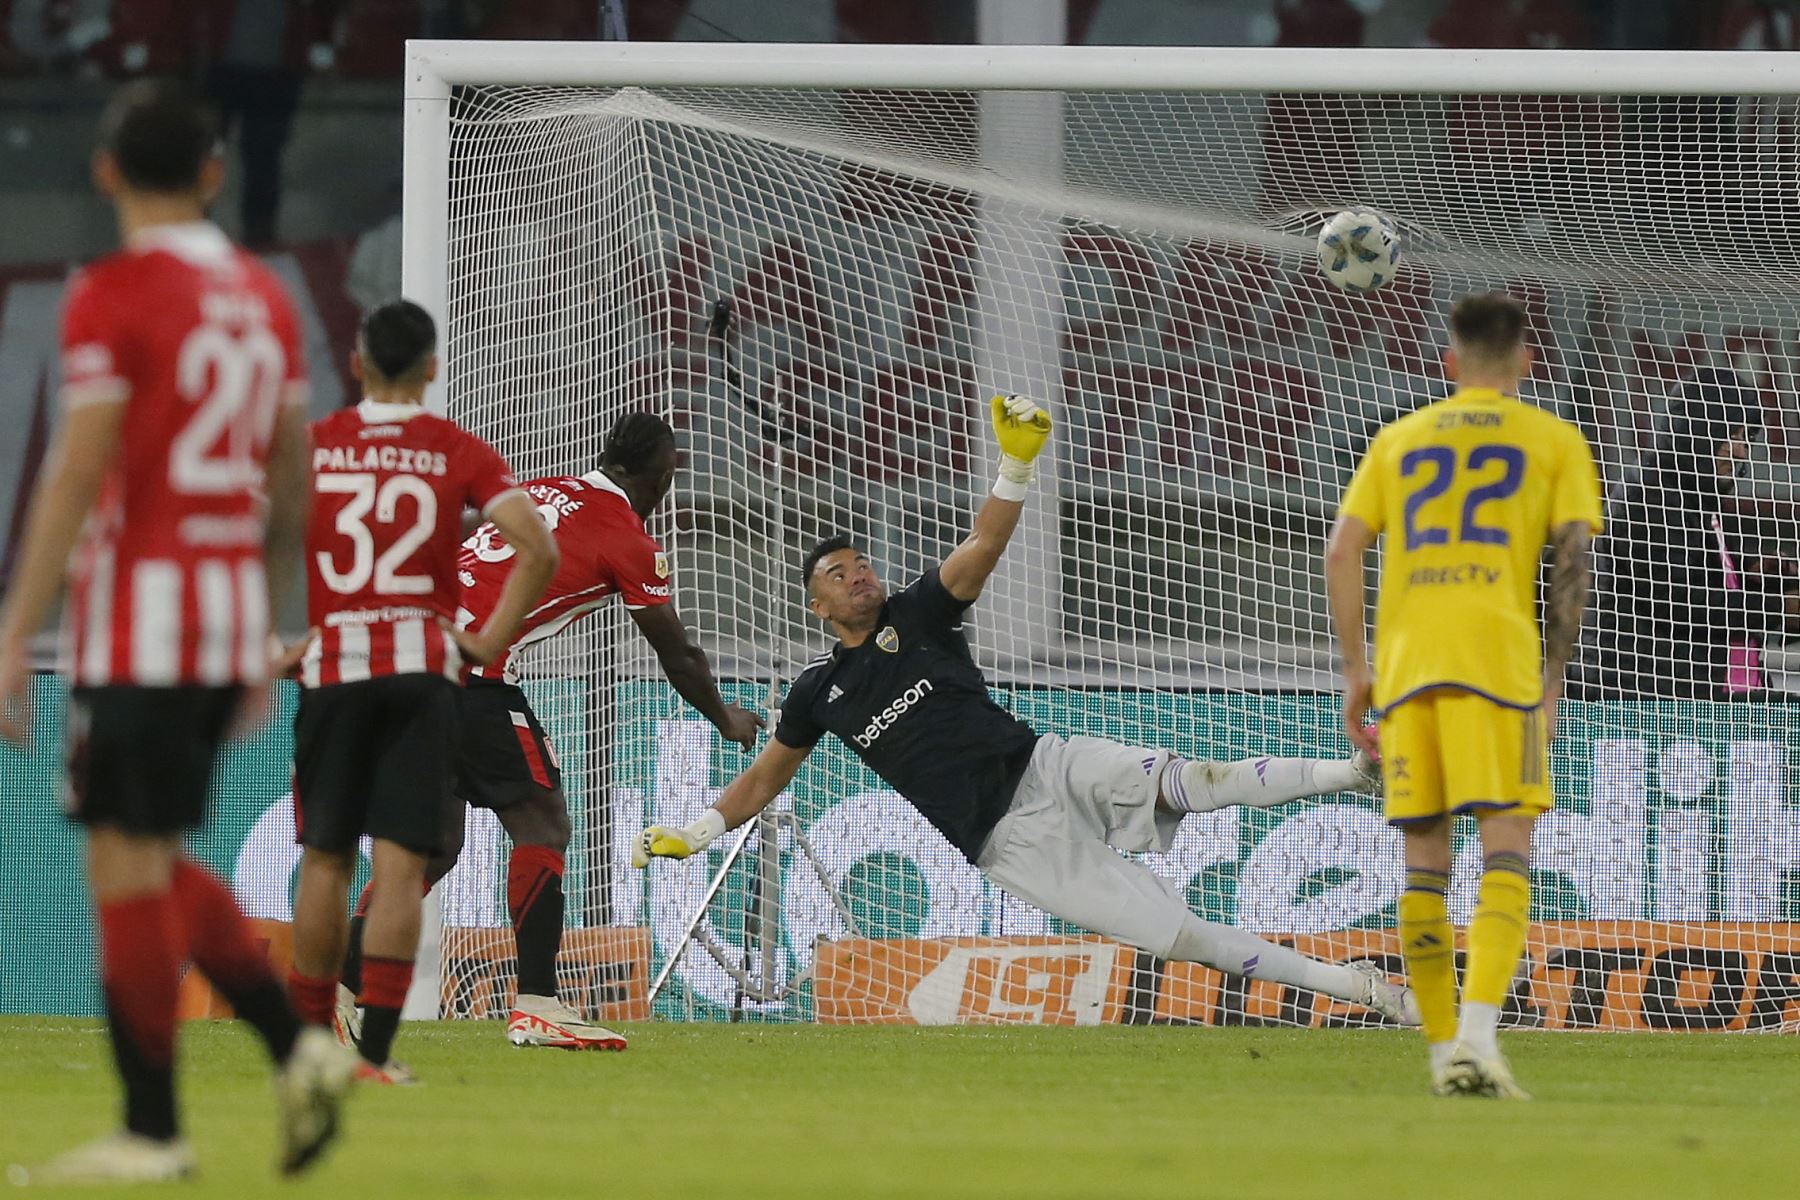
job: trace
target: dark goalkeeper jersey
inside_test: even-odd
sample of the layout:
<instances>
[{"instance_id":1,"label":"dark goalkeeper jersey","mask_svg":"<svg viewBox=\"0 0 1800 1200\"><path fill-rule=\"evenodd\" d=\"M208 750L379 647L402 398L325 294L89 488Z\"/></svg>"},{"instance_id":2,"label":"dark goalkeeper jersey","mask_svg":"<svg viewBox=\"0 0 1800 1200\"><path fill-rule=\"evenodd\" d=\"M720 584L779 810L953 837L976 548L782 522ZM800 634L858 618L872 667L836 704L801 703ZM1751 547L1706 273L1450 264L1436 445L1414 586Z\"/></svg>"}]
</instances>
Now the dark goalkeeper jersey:
<instances>
[{"instance_id":1,"label":"dark goalkeeper jersey","mask_svg":"<svg viewBox=\"0 0 1800 1200\"><path fill-rule=\"evenodd\" d=\"M775 738L791 748L812 748L828 731L837 735L871 770L895 789L972 862L1007 808L1039 737L1032 729L993 701L961 629L967 605L946 591L935 568L886 601L874 635L857 647L838 646L799 675L783 702Z\"/></svg>"}]
</instances>

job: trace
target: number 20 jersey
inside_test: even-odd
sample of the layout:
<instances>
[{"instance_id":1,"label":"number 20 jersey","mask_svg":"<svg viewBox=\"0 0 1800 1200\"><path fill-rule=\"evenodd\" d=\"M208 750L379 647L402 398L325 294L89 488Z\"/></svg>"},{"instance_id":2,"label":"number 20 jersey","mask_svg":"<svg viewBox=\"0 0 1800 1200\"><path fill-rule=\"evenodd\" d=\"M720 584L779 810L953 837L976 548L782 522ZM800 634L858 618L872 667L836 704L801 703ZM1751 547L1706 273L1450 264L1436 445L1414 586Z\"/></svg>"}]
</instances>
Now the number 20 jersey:
<instances>
[{"instance_id":1,"label":"number 20 jersey","mask_svg":"<svg viewBox=\"0 0 1800 1200\"><path fill-rule=\"evenodd\" d=\"M1445 686L1472 692L1509 707L1529 709L1541 704L1543 662L1535 596L1541 553L1553 530L1571 522L1586 523L1596 534L1601 529L1601 495L1592 453L1580 430L1561 418L1491 389L1466 389L1394 421L1377 433L1344 496L1339 513L1362 521L1383 537L1376 628L1375 705L1385 711L1424 689Z\"/></svg>"},{"instance_id":2,"label":"number 20 jersey","mask_svg":"<svg viewBox=\"0 0 1800 1200\"><path fill-rule=\"evenodd\" d=\"M313 507L306 540L309 624L320 632L301 665L301 684L317 687L400 674L431 673L458 679L461 658L437 621L455 617L460 587L456 569L465 506L487 513L518 489L505 460L484 440L417 406L366 401L316 422L312 428Z\"/></svg>"},{"instance_id":3,"label":"number 20 jersey","mask_svg":"<svg viewBox=\"0 0 1800 1200\"><path fill-rule=\"evenodd\" d=\"M95 262L70 281L62 321L63 406L68 412L91 404L123 404L119 440L70 566L70 596L64 613L69 676L75 685L219 686L260 681L267 673L268 604L262 552L264 527L261 495L270 443L281 406L306 403L306 377L292 305L277 278L208 222L154 226L133 236L123 250Z\"/></svg>"}]
</instances>

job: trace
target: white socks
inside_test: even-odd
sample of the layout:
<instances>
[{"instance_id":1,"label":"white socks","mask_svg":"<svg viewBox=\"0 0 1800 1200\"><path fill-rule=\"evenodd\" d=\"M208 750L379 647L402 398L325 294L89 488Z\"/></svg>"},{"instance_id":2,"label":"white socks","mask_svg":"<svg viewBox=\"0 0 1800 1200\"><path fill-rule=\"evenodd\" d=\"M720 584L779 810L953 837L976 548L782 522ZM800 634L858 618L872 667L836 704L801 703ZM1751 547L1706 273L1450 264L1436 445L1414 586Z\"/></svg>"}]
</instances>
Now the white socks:
<instances>
[{"instance_id":1,"label":"white socks","mask_svg":"<svg viewBox=\"0 0 1800 1200\"><path fill-rule=\"evenodd\" d=\"M1211 923L1191 914L1177 936L1169 958L1174 960L1198 962L1228 973L1304 987L1353 1004L1367 1004L1370 990L1369 977L1345 966L1319 961L1232 927Z\"/></svg>"},{"instance_id":2,"label":"white socks","mask_svg":"<svg viewBox=\"0 0 1800 1200\"><path fill-rule=\"evenodd\" d=\"M1460 1005L1457 1036L1452 1040L1428 1044L1430 1070L1435 1078L1450 1066L1452 1050L1463 1047L1484 1058L1498 1058L1497 1031L1500 1009L1496 1005L1465 1001Z\"/></svg>"},{"instance_id":3,"label":"white socks","mask_svg":"<svg viewBox=\"0 0 1800 1200\"><path fill-rule=\"evenodd\" d=\"M1466 1001L1461 1005L1459 1016L1458 1040L1476 1053L1489 1057L1498 1056L1497 1030L1500 1013L1500 1007L1492 1004Z\"/></svg>"},{"instance_id":4,"label":"white socks","mask_svg":"<svg viewBox=\"0 0 1800 1200\"><path fill-rule=\"evenodd\" d=\"M1264 808L1310 796L1358 789L1367 783L1348 760L1323 760L1303 758L1257 758L1232 762L1192 761L1172 757L1165 766L1160 781L1161 796L1172 810L1187 813L1201 813L1235 805Z\"/></svg>"}]
</instances>

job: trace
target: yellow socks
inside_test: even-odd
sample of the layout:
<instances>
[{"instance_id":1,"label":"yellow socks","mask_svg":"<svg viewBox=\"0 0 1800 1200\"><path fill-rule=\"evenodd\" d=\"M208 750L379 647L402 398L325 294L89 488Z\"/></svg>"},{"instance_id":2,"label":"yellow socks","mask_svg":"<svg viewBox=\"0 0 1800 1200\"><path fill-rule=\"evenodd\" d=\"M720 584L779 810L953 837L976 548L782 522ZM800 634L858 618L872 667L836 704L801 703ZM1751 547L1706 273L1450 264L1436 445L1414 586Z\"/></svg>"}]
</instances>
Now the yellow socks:
<instances>
[{"instance_id":1,"label":"yellow socks","mask_svg":"<svg viewBox=\"0 0 1800 1200\"><path fill-rule=\"evenodd\" d=\"M1468 1001L1497 1006L1503 1005L1521 956L1529 923L1530 887L1525 858L1516 854L1498 853L1487 856L1476 908L1468 930L1468 956L1465 992Z\"/></svg>"},{"instance_id":2,"label":"yellow socks","mask_svg":"<svg viewBox=\"0 0 1800 1200\"><path fill-rule=\"evenodd\" d=\"M1446 912L1447 873L1421 869L1408 869L1406 887L1398 902L1398 930L1409 977L1421 1013L1423 1031L1436 1059L1447 1054L1452 1041L1460 1041L1485 1054L1498 1054L1495 1038L1499 1017L1523 950L1529 922L1530 886L1525 857L1505 852L1487 856L1474 915L1468 930L1468 957L1460 1013L1455 974L1453 933Z\"/></svg>"},{"instance_id":3,"label":"yellow socks","mask_svg":"<svg viewBox=\"0 0 1800 1200\"><path fill-rule=\"evenodd\" d=\"M1421 1012L1423 1031L1429 1043L1447 1042L1455 1037L1457 1026L1456 983L1454 969L1454 936L1446 911L1447 872L1409 868L1406 887L1397 904L1398 930L1408 976Z\"/></svg>"},{"instance_id":4,"label":"yellow socks","mask_svg":"<svg viewBox=\"0 0 1800 1200\"><path fill-rule=\"evenodd\" d=\"M1467 970L1458 1039L1481 1053L1497 1054L1496 1033L1499 1017L1522 953L1529 923L1530 887L1526 860L1520 855L1504 852L1487 855L1475 913L1469 926Z\"/></svg>"}]
</instances>

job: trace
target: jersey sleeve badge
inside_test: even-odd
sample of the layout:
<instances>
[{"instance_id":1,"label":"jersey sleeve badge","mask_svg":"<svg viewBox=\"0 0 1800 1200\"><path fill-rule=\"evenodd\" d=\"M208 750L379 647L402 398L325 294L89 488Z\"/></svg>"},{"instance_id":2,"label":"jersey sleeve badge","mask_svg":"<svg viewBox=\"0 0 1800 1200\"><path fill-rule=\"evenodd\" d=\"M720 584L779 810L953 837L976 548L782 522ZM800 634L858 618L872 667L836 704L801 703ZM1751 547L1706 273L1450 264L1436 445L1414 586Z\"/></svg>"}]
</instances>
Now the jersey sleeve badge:
<instances>
[{"instance_id":1,"label":"jersey sleeve badge","mask_svg":"<svg viewBox=\"0 0 1800 1200\"><path fill-rule=\"evenodd\" d=\"M659 550L654 555L654 572L659 579L668 579L670 575L670 565L666 552Z\"/></svg>"}]
</instances>

